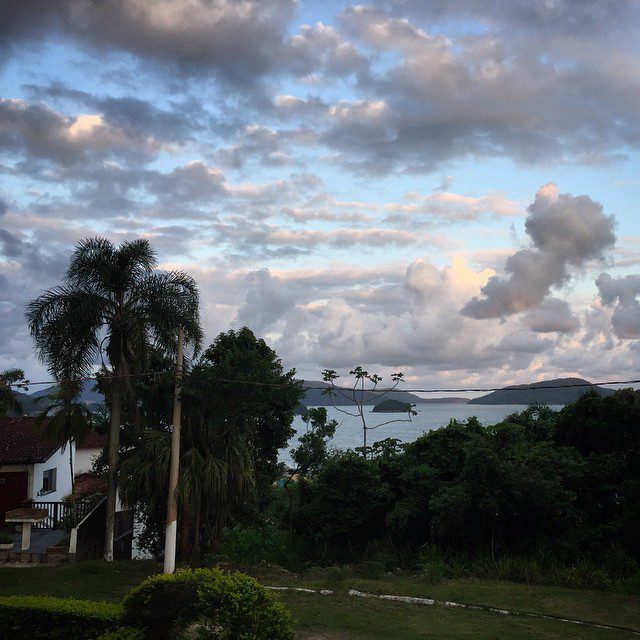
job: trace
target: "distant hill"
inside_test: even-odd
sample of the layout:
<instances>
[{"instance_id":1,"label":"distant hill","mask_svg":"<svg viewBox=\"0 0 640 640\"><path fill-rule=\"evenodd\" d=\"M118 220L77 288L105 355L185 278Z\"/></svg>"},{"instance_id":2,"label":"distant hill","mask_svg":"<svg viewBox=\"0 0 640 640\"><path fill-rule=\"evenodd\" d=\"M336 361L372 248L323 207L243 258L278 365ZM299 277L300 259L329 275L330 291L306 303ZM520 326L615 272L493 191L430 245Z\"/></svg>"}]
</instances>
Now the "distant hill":
<instances>
[{"instance_id":1,"label":"distant hill","mask_svg":"<svg viewBox=\"0 0 640 640\"><path fill-rule=\"evenodd\" d=\"M517 404L528 405L532 404L555 405L562 405L574 402L591 389L595 389L603 396L612 395L615 391L611 389L595 386L585 379L577 378L559 378L551 380L529 384L508 386L503 390L495 391L483 396L469 400L469 404L495 405L506 404ZM588 386L572 386L574 385L590 385ZM554 388L540 388L542 387L556 387Z\"/></svg>"},{"instance_id":2,"label":"distant hill","mask_svg":"<svg viewBox=\"0 0 640 640\"><path fill-rule=\"evenodd\" d=\"M469 403L470 399L463 397L437 397L433 398L419 398L418 402L426 404L465 404Z\"/></svg>"},{"instance_id":3,"label":"distant hill","mask_svg":"<svg viewBox=\"0 0 640 640\"><path fill-rule=\"evenodd\" d=\"M21 412L15 412L20 415L34 415L40 413L47 405L47 398L58 390L56 385L37 390L27 394L15 392L14 393L21 405ZM79 402L86 404L89 408L93 409L105 402L104 397L98 392L93 390L95 383L93 380L84 382L83 389L80 395Z\"/></svg>"},{"instance_id":4,"label":"distant hill","mask_svg":"<svg viewBox=\"0 0 640 640\"><path fill-rule=\"evenodd\" d=\"M338 391L334 391L330 394L324 394L322 390L327 389L331 386L323 381L315 381L309 380L304 382L304 385L312 388L306 390L305 396L301 401L308 406L351 406L356 404L353 398L353 390L349 388L341 388L347 398ZM386 393L370 391L365 390L363 394L363 405L374 405L383 400L396 400L405 403L413 404L425 402L425 399L414 394L397 391ZM357 392L356 399L360 398L359 392Z\"/></svg>"}]
</instances>

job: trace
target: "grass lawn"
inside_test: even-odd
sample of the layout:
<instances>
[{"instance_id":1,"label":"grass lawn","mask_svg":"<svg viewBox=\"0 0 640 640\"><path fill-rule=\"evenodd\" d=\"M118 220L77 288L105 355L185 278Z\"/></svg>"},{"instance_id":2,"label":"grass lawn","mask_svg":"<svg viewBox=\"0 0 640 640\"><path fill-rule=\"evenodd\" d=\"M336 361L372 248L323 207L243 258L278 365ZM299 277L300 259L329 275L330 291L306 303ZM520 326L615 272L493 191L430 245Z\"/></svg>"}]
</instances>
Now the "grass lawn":
<instances>
[{"instance_id":1,"label":"grass lawn","mask_svg":"<svg viewBox=\"0 0 640 640\"><path fill-rule=\"evenodd\" d=\"M574 589L551 586L539 586L496 580L463 579L447 580L435 585L414 576L391 576L380 579L351 578L336 581L321 572L317 575L310 574L297 576L280 571L260 571L256 576L265 584L301 586L319 589L325 588L345 592L352 588L369 593L402 595L431 598L459 603L484 605L516 611L523 611L582 620L598 623L629 627L640 631L640 597L602 591Z\"/></svg>"},{"instance_id":2,"label":"grass lawn","mask_svg":"<svg viewBox=\"0 0 640 640\"><path fill-rule=\"evenodd\" d=\"M265 583L272 584L333 588L337 593L332 596L283 592L277 595L291 610L295 620L298 638L306 640L333 640L388 639L392 640L485 638L518 639L530 638L590 640L632 638L632 633L584 627L558 621L437 606L427 606L357 598L345 595L350 588L371 592L419 596L562 616L627 627L640 630L640 598L597 591L588 591L549 587L537 587L498 581L452 580L434 586L410 577L388 577L378 580L350 579L329 581L321 575L300 577L274 570L260 573L258 577ZM25 594L43 594L100 600L119 601L129 588L162 568L154 562L87 562L56 567L0 568L0 595Z\"/></svg>"}]
</instances>

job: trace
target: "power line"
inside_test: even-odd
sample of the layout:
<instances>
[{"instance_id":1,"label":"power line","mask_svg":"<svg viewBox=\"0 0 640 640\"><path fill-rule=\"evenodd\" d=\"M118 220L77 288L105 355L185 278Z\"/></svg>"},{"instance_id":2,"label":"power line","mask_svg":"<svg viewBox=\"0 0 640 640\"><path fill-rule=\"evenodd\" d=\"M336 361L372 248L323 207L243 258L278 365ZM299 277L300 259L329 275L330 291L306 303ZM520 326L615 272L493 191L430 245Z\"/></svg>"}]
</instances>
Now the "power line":
<instances>
[{"instance_id":1,"label":"power line","mask_svg":"<svg viewBox=\"0 0 640 640\"><path fill-rule=\"evenodd\" d=\"M403 388L393 387L389 388L375 387L364 388L364 392L371 393L455 393L535 390L542 389L587 388L597 386L627 385L640 384L640 379L633 379L629 380L613 380L597 382L579 382L568 384L543 384L535 386L527 385L517 385L486 387L444 388ZM276 388L285 388L290 385L283 383L275 383L247 380L241 380L209 376L210 380L226 384L237 384ZM361 393L360 389L327 385L328 386L315 386L302 384L302 389L307 390L318 390L326 392L336 391ZM171 370L132 373L118 376L119 379L153 376L175 373ZM31 386L48 385L53 386L66 381L56 381L49 380L45 381L28 382L24 384L16 383L9 384L10 387L22 388ZM78 379L74 381L89 381L99 379L95 375Z\"/></svg>"}]
</instances>

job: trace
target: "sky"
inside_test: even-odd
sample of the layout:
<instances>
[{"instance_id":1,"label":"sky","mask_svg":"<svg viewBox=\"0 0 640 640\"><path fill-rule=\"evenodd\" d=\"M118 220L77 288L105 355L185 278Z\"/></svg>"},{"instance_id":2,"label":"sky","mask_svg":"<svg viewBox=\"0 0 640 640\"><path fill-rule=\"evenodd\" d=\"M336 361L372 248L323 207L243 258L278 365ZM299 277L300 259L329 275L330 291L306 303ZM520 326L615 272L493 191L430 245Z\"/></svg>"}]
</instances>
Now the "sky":
<instances>
[{"instance_id":1,"label":"sky","mask_svg":"<svg viewBox=\"0 0 640 640\"><path fill-rule=\"evenodd\" d=\"M151 241L163 269L183 269L198 281L207 342L227 329L248 326L306 379L319 379L325 367L345 374L357 364L384 377L402 370L408 387L499 385L577 375L594 381L637 378L640 366L640 2L634 0L381 0L363 4L326 0L4 0L0 6L0 369L20 366L31 380L47 379L46 365L38 361L23 318L27 302L62 281L76 241L99 234L117 243L142 237Z\"/></svg>"}]
</instances>

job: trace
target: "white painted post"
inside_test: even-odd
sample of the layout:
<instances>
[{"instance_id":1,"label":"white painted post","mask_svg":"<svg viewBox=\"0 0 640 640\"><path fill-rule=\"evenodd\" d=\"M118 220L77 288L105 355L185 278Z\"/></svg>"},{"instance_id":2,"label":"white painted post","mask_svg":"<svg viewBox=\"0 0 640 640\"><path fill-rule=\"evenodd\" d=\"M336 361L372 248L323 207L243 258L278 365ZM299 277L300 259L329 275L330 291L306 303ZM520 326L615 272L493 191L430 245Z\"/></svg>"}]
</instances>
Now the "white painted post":
<instances>
[{"instance_id":1,"label":"white painted post","mask_svg":"<svg viewBox=\"0 0 640 640\"><path fill-rule=\"evenodd\" d=\"M181 413L181 386L183 362L183 347L184 335L183 328L180 326L178 334L176 369L176 375L174 396L173 419L169 487L167 502L167 519L165 537L164 573L171 573L175 572L177 536L177 501L176 492L178 483L179 469Z\"/></svg>"},{"instance_id":2,"label":"white painted post","mask_svg":"<svg viewBox=\"0 0 640 640\"><path fill-rule=\"evenodd\" d=\"M32 524L31 522L23 522L22 527L22 546L21 550L26 551L30 549L31 530Z\"/></svg>"}]
</instances>

